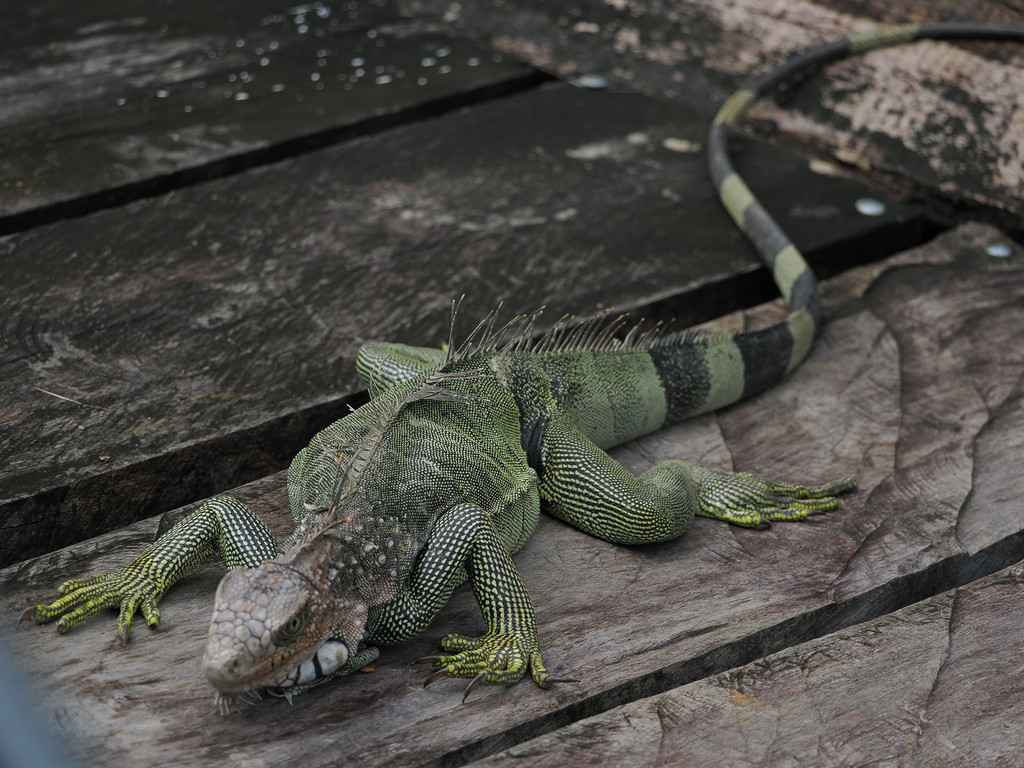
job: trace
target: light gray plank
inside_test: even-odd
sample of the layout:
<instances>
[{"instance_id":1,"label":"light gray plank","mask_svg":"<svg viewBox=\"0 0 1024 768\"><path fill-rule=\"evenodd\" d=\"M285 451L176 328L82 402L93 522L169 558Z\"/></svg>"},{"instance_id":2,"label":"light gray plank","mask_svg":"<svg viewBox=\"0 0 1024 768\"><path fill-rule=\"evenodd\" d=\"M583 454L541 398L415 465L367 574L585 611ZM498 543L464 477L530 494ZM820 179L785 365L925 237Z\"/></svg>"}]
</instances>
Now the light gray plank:
<instances>
[{"instance_id":1,"label":"light gray plank","mask_svg":"<svg viewBox=\"0 0 1024 768\"><path fill-rule=\"evenodd\" d=\"M525 765L535 761L562 766L689 766L696 768L728 765L789 766L1013 766L1024 760L1024 705L1021 701L1022 665L1016 653L1021 631L1019 606L1024 596L1024 567L1016 565L960 589L950 591L880 618L786 650L751 664L591 717L478 762L479 768Z\"/></svg>"}]
</instances>

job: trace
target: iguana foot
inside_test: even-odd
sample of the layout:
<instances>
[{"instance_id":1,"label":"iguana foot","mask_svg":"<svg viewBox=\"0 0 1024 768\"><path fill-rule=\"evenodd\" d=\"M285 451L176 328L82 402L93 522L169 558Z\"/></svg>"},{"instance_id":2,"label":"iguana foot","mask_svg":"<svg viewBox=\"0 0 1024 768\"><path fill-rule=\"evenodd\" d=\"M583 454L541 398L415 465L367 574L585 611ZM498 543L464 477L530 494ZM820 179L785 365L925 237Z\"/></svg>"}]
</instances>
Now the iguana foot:
<instances>
[{"instance_id":1,"label":"iguana foot","mask_svg":"<svg viewBox=\"0 0 1024 768\"><path fill-rule=\"evenodd\" d=\"M117 629L122 642L126 644L132 633L132 625L135 612L140 611L148 627L155 628L160 622L160 613L156 604L166 589L133 564L82 580L67 580L58 587L58 591L62 596L51 604L39 605L26 611L21 618L25 620L31 619L40 624L44 624L56 619L58 630L62 635L84 619L106 608L120 608Z\"/></svg>"},{"instance_id":2,"label":"iguana foot","mask_svg":"<svg viewBox=\"0 0 1024 768\"><path fill-rule=\"evenodd\" d=\"M845 477L819 485L783 484L748 472L734 473L720 471L689 463L689 469L698 486L698 515L724 520L745 527L768 528L772 522L805 520L808 516L836 510L842 502L836 496L856 490L857 482L854 478Z\"/></svg>"},{"instance_id":3,"label":"iguana foot","mask_svg":"<svg viewBox=\"0 0 1024 768\"><path fill-rule=\"evenodd\" d=\"M438 670L424 682L424 687L444 677L473 678L463 695L463 702L479 684L511 685L518 682L528 671L539 686L546 688L551 682L579 682L573 678L552 677L544 665L541 652L535 643L527 643L515 635L498 633L478 638L472 638L456 634L448 634L441 640L442 649L452 654L420 659L418 663L430 663Z\"/></svg>"}]
</instances>

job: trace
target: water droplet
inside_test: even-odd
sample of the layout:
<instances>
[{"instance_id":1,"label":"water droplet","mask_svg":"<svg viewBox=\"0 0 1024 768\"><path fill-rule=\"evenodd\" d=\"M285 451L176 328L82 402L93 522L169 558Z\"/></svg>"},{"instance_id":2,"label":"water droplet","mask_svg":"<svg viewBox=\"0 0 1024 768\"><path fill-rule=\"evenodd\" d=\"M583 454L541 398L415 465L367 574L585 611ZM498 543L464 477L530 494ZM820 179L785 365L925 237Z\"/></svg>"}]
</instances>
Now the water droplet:
<instances>
[{"instance_id":1,"label":"water droplet","mask_svg":"<svg viewBox=\"0 0 1024 768\"><path fill-rule=\"evenodd\" d=\"M421 60L421 66L426 68L427 67L433 67L436 63L436 59L432 57L426 57Z\"/></svg>"},{"instance_id":2,"label":"water droplet","mask_svg":"<svg viewBox=\"0 0 1024 768\"><path fill-rule=\"evenodd\" d=\"M451 46L445 46L440 48L435 52L436 56L440 58L448 56L452 51Z\"/></svg>"},{"instance_id":3,"label":"water droplet","mask_svg":"<svg viewBox=\"0 0 1024 768\"><path fill-rule=\"evenodd\" d=\"M375 82L379 85L387 84L392 82L392 76L384 74L377 77Z\"/></svg>"},{"instance_id":4,"label":"water droplet","mask_svg":"<svg viewBox=\"0 0 1024 768\"><path fill-rule=\"evenodd\" d=\"M299 34L304 34L308 32L309 28L307 25L303 24L304 25L299 25L297 30Z\"/></svg>"},{"instance_id":5,"label":"water droplet","mask_svg":"<svg viewBox=\"0 0 1024 768\"><path fill-rule=\"evenodd\" d=\"M994 242L986 246L986 253L990 256L997 258L1010 258L1013 254L1013 249L1008 243L1002 242Z\"/></svg>"},{"instance_id":6,"label":"water droplet","mask_svg":"<svg viewBox=\"0 0 1024 768\"><path fill-rule=\"evenodd\" d=\"M271 91L276 93L284 91L286 87L284 84L279 83L271 86Z\"/></svg>"},{"instance_id":7,"label":"water droplet","mask_svg":"<svg viewBox=\"0 0 1024 768\"><path fill-rule=\"evenodd\" d=\"M169 96L169 92L167 90L161 89L156 92L156 97L161 99L166 98Z\"/></svg>"},{"instance_id":8,"label":"water droplet","mask_svg":"<svg viewBox=\"0 0 1024 768\"><path fill-rule=\"evenodd\" d=\"M184 110L184 112L189 113L193 112L192 111L192 106L190 105L185 105Z\"/></svg>"},{"instance_id":9,"label":"water droplet","mask_svg":"<svg viewBox=\"0 0 1024 768\"><path fill-rule=\"evenodd\" d=\"M417 84L421 86L423 86L427 84L427 78L423 77L419 77L417 80Z\"/></svg>"},{"instance_id":10,"label":"water droplet","mask_svg":"<svg viewBox=\"0 0 1024 768\"><path fill-rule=\"evenodd\" d=\"M116 104L119 106L123 106L127 103L127 99L123 97L119 98L118 97Z\"/></svg>"},{"instance_id":11,"label":"water droplet","mask_svg":"<svg viewBox=\"0 0 1024 768\"><path fill-rule=\"evenodd\" d=\"M260 65L264 67L269 65L270 61L268 57L262 57L260 60Z\"/></svg>"},{"instance_id":12,"label":"water droplet","mask_svg":"<svg viewBox=\"0 0 1024 768\"><path fill-rule=\"evenodd\" d=\"M316 72L313 72L310 77L313 82L316 82L320 80L320 73Z\"/></svg>"},{"instance_id":13,"label":"water droplet","mask_svg":"<svg viewBox=\"0 0 1024 768\"><path fill-rule=\"evenodd\" d=\"M237 101L244 101L249 99L249 93L241 91L234 95L234 99Z\"/></svg>"},{"instance_id":14,"label":"water droplet","mask_svg":"<svg viewBox=\"0 0 1024 768\"><path fill-rule=\"evenodd\" d=\"M480 65L480 60L475 57L471 57L467 62L468 66L472 67L476 67Z\"/></svg>"},{"instance_id":15,"label":"water droplet","mask_svg":"<svg viewBox=\"0 0 1024 768\"><path fill-rule=\"evenodd\" d=\"M350 62L351 66L355 67L359 67L365 64L365 59L358 57L354 57Z\"/></svg>"},{"instance_id":16,"label":"water droplet","mask_svg":"<svg viewBox=\"0 0 1024 768\"><path fill-rule=\"evenodd\" d=\"M860 198L855 203L856 210L863 215L875 217L883 215L886 211L886 207L884 203L878 200L871 198Z\"/></svg>"},{"instance_id":17,"label":"water droplet","mask_svg":"<svg viewBox=\"0 0 1024 768\"><path fill-rule=\"evenodd\" d=\"M451 66L447 65L443 65L438 68L438 72L441 74L446 74L451 72L452 70Z\"/></svg>"},{"instance_id":18,"label":"water droplet","mask_svg":"<svg viewBox=\"0 0 1024 768\"><path fill-rule=\"evenodd\" d=\"M236 47L239 48L243 48L245 45L245 40L243 39L237 39L235 42Z\"/></svg>"}]
</instances>

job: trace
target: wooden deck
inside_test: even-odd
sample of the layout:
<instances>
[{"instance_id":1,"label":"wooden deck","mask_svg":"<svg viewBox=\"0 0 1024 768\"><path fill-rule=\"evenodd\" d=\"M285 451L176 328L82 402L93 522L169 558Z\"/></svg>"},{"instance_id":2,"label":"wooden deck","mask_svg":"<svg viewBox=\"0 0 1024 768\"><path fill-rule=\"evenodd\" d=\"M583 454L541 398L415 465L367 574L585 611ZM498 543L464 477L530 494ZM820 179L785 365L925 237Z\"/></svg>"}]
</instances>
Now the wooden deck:
<instances>
[{"instance_id":1,"label":"wooden deck","mask_svg":"<svg viewBox=\"0 0 1024 768\"><path fill-rule=\"evenodd\" d=\"M119 647L111 615L88 620L66 636L16 619L64 579L120 565L151 541L162 513L182 514L206 496L232 489L283 534L289 528L283 468L313 433L363 397L352 364L359 341L376 337L434 345L446 336L450 299L464 293L465 326L502 301L508 315L545 305L547 319L617 307L644 316L735 328L769 322L782 314L770 281L713 196L700 153L707 124L730 90L813 43L883 22L964 17L958 4L738 1L734 3L461 3L429 0L288 4L181 0L141 11L136 4L32 4L6 11L0 67L0 609L0 646L26 680L32 715L80 765L546 765L1024 765L1024 671L1020 658L1024 510L1017 487L1024 458L1024 266L1024 186L1018 147L1024 145L1024 46L919 44L840 63L754 110L754 135L736 140L737 166L822 275L827 324L809 360L780 387L739 405L622 446L614 454L633 471L674 456L801 481L856 474L861 488L837 514L756 532L701 519L680 542L632 549L612 546L546 518L516 561L535 601L548 668L581 679L543 692L530 683L478 690L461 705L461 684L445 681L423 690L424 669L408 662L435 652L440 634L482 627L471 593L461 589L425 636L384 651L374 670L285 701L267 700L237 716L217 717L199 663L219 567L210 563L162 600L162 625ZM1022 24L1024 11L985 1L972 17ZM885 203L882 216L862 216L855 203L866 196ZM604 77L607 90L578 88L582 75Z\"/></svg>"}]
</instances>

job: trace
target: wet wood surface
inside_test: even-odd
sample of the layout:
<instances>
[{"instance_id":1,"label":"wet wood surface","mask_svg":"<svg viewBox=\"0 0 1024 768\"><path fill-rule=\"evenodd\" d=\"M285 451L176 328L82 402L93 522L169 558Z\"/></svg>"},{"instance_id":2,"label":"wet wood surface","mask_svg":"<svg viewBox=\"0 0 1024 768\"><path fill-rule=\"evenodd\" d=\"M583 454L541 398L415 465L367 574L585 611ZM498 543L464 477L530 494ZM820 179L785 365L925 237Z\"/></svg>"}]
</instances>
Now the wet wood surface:
<instances>
[{"instance_id":1,"label":"wet wood surface","mask_svg":"<svg viewBox=\"0 0 1024 768\"><path fill-rule=\"evenodd\" d=\"M488 757L501 764L551 753L551 763L712 764L723 755L767 765L931 761L939 765L999 764L1019 756L1019 664L1013 655L1020 568L959 588L1020 560L1024 539L1016 483L1023 458L1024 282L1020 249L1019 107L1022 51L1011 45L915 45L836 65L754 110L758 139L736 139L737 166L824 277L827 325L809 360L784 385L753 400L618 448L616 456L635 472L673 456L800 481L854 473L862 486L838 514L755 532L700 519L680 542L636 549L611 546L546 518L516 561L535 600L548 667L581 683L477 690L463 706L458 682L420 686L427 673L409 661L434 653L441 633L481 629L472 594L462 589L424 637L385 651L375 669L286 702L265 701L231 718L217 718L199 663L219 567L210 563L167 595L158 632L140 626L127 649L116 641L112 615L93 618L66 636L14 620L64 579L120 565L151 541L158 514L232 488L283 535L288 526L282 469L311 434L362 397L351 365L360 340L378 337L432 345L446 338L450 300L465 292L464 327L501 301L509 315L546 305L549 319L614 307L686 325L754 306L717 322L728 327L769 322L781 314L771 283L716 202L702 166L705 125L729 91L813 43L885 22L974 17L1007 23L1024 19L1016 4L798 2L553 4L534 0L480 4L412 0L293 6L228 2L198 11L193 0L175 0L142 12L119 1L69 10L50 1L12 10L0 35L0 160L0 369L0 615L0 647L18 663L39 719L82 764L459 765ZM939 227L975 213L1005 226L967 224L921 246ZM856 214L855 201L868 196L885 202L879 218ZM611 89L593 92L570 84L588 73L608 79Z\"/></svg>"},{"instance_id":2,"label":"wet wood surface","mask_svg":"<svg viewBox=\"0 0 1024 768\"><path fill-rule=\"evenodd\" d=\"M10 231L160 193L447 110L505 92L528 88L544 79L533 69L447 32L439 25L400 16L392 2L371 0L333 5L318 2L287 7L273 0L228 0L206 5L189 0L159 3L143 11L127 0L72 5L48 0L7 9L0 67L0 129L5 137L0 142L0 233Z\"/></svg>"}]
</instances>

